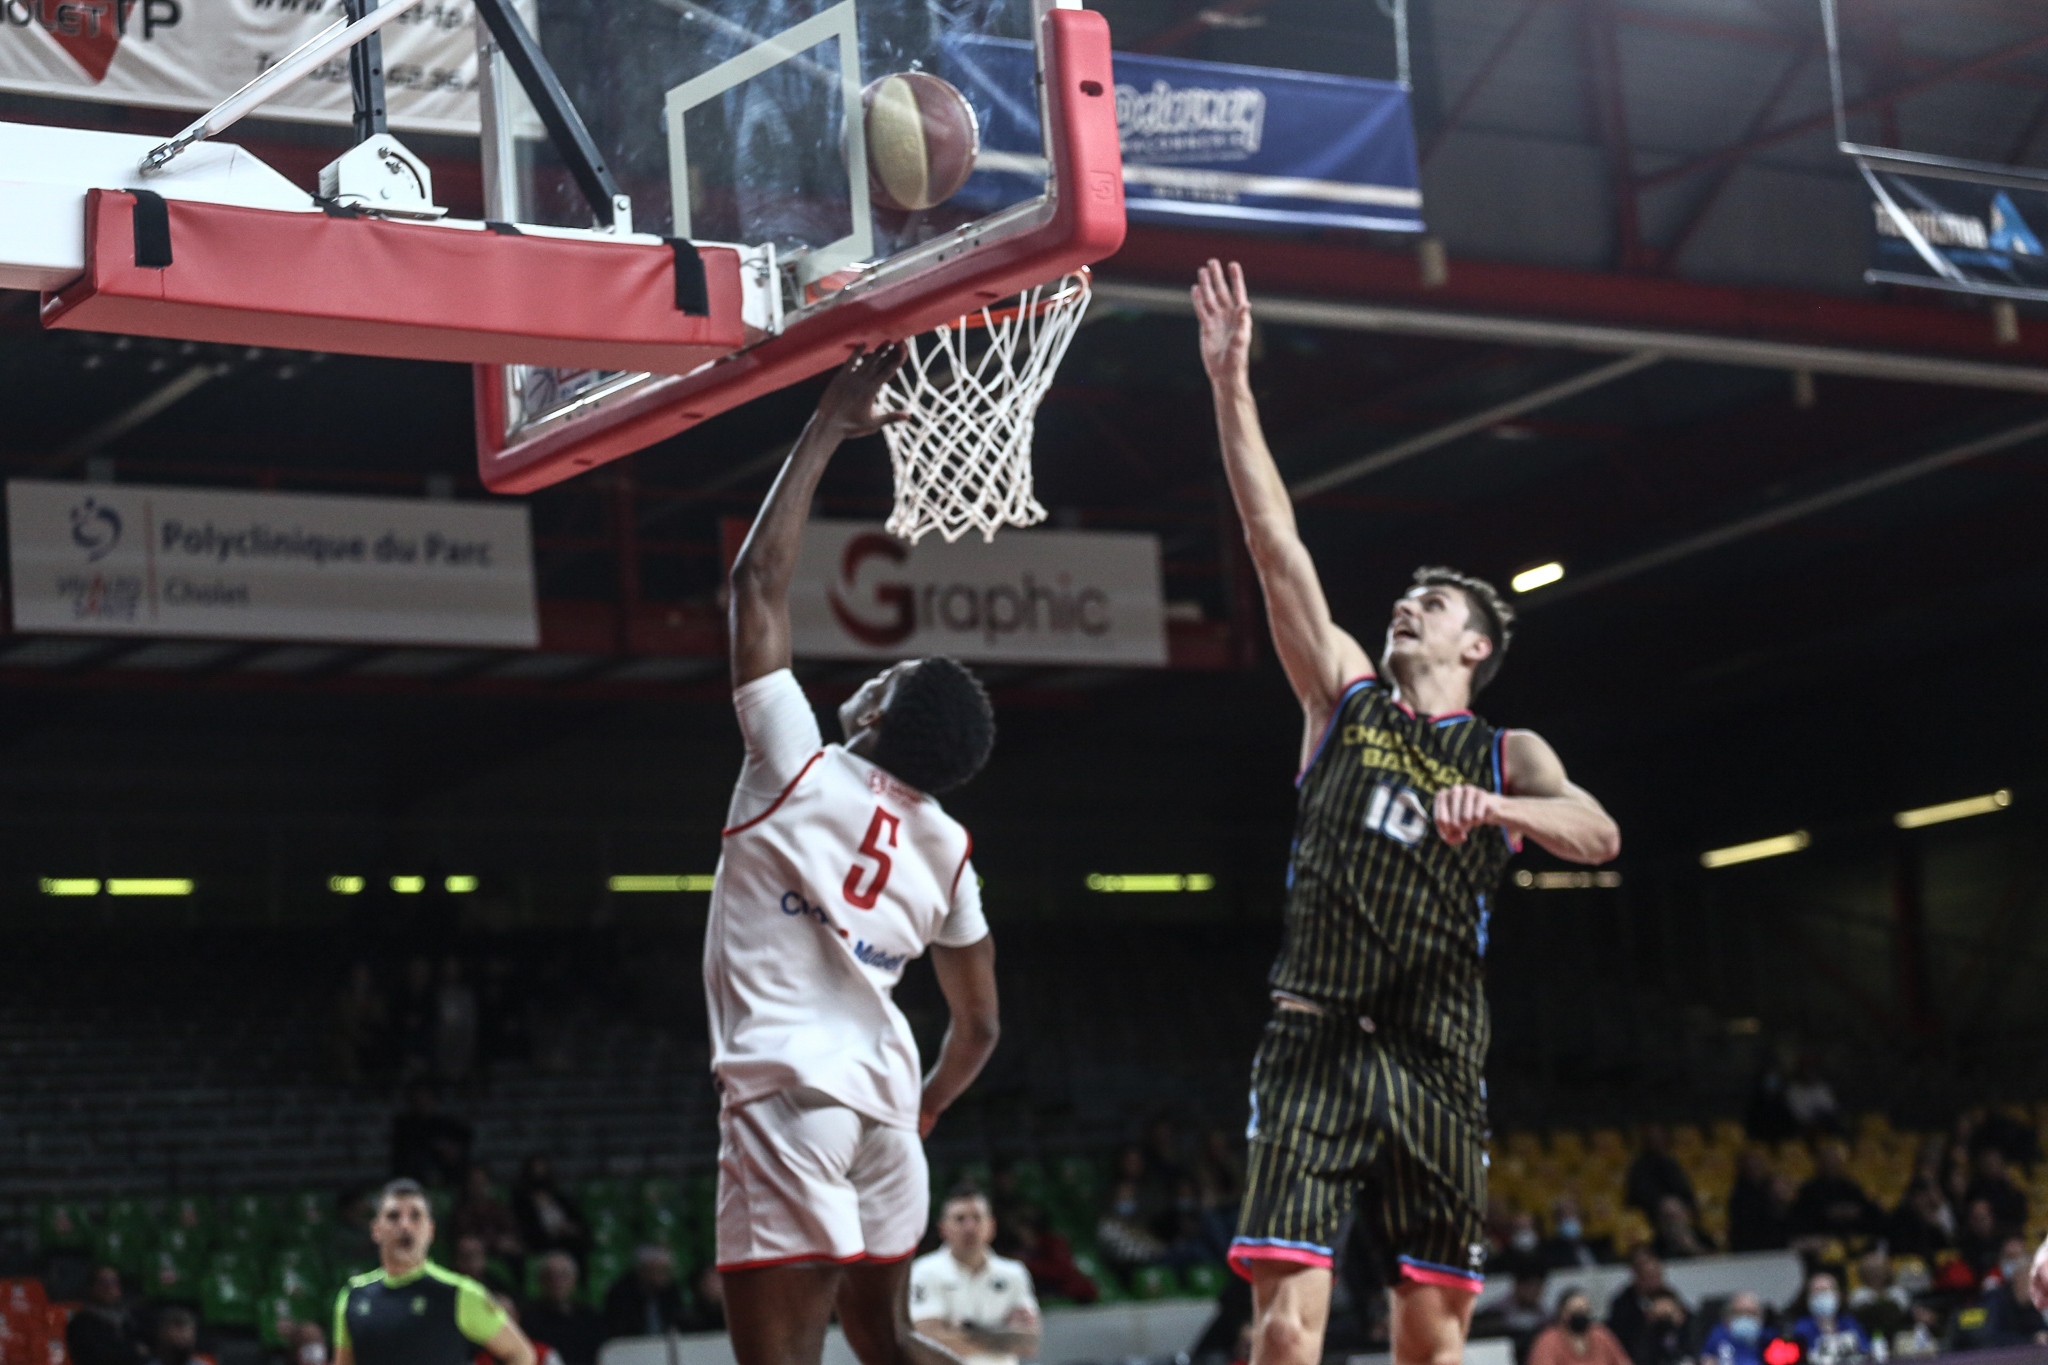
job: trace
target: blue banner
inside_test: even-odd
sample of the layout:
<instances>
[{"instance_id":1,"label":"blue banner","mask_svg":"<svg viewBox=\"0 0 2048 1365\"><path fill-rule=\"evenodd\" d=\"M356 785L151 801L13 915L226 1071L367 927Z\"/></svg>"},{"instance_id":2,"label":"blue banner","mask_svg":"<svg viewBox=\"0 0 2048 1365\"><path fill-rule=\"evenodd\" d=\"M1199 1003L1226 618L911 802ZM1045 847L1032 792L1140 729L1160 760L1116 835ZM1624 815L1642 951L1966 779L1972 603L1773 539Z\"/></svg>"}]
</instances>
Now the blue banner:
<instances>
[{"instance_id":1,"label":"blue banner","mask_svg":"<svg viewBox=\"0 0 2048 1365\"><path fill-rule=\"evenodd\" d=\"M1113 59L1128 213L1133 220L1187 223L1200 221L1417 232L1423 230L1418 166L1407 92L1396 82L1119 53ZM981 121L982 149L975 174L952 203L990 211L1041 194L1046 172L1030 44L1017 40L965 37L947 42L944 74L967 95Z\"/></svg>"}]
</instances>

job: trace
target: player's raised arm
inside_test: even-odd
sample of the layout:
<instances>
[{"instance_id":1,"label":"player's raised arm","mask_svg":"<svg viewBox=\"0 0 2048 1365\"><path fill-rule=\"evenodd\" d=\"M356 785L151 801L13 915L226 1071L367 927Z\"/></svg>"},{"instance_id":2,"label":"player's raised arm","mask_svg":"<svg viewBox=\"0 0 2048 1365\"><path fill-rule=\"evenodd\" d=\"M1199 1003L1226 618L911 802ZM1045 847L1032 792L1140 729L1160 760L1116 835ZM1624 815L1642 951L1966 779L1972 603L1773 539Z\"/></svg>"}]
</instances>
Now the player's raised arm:
<instances>
[{"instance_id":1,"label":"player's raised arm","mask_svg":"<svg viewBox=\"0 0 2048 1365\"><path fill-rule=\"evenodd\" d=\"M1460 844L1479 825L1499 825L1518 839L1527 838L1559 857L1582 864L1602 864L1618 856L1622 839L1616 822L1590 793L1570 781L1555 750L1533 731L1509 731L1504 741L1504 795L1470 785L1447 788L1436 795L1434 818L1445 843Z\"/></svg>"},{"instance_id":2,"label":"player's raised arm","mask_svg":"<svg viewBox=\"0 0 2048 1365\"><path fill-rule=\"evenodd\" d=\"M1192 294L1199 327L1202 358L1212 386L1220 442L1227 476L1262 588L1277 654L1307 717L1310 745L1348 684L1375 671L1369 656L1353 636L1335 625L1315 566L1299 535L1291 500L1264 437L1248 374L1252 314L1242 270L1234 261L1227 268L1213 258L1201 268Z\"/></svg>"},{"instance_id":3,"label":"player's raised arm","mask_svg":"<svg viewBox=\"0 0 2048 1365\"><path fill-rule=\"evenodd\" d=\"M979 941L957 948L934 943L930 949L937 981L948 1006L950 1018L937 1061L925 1081L920 1114L920 1134L928 1134L940 1115L968 1088L994 1051L1000 1031L993 937L985 935Z\"/></svg>"},{"instance_id":4,"label":"player's raised arm","mask_svg":"<svg viewBox=\"0 0 2048 1365\"><path fill-rule=\"evenodd\" d=\"M844 439L867 435L909 414L876 410L881 389L902 365L906 353L898 342L855 354L839 370L822 396L817 409L782 468L732 566L729 617L732 678L735 688L789 666L791 659L788 593L800 550L802 529L824 468Z\"/></svg>"}]
</instances>

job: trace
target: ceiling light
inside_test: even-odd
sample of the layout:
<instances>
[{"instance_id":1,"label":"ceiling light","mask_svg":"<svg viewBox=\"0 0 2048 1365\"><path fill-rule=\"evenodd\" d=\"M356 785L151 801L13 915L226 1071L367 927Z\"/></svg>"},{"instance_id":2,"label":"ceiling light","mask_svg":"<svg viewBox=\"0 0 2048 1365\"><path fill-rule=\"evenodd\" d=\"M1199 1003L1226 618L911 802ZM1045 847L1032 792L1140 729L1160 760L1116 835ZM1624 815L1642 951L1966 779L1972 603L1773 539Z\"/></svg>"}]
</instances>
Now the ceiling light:
<instances>
[{"instance_id":1,"label":"ceiling light","mask_svg":"<svg viewBox=\"0 0 2048 1365\"><path fill-rule=\"evenodd\" d=\"M100 880L92 878L41 878L39 884L40 890L44 895L61 896L91 896L99 894L101 887Z\"/></svg>"},{"instance_id":2,"label":"ceiling light","mask_svg":"<svg viewBox=\"0 0 2048 1365\"><path fill-rule=\"evenodd\" d=\"M327 886L331 893L342 895L356 895L365 889L365 880L362 876L346 875L335 875L328 879Z\"/></svg>"},{"instance_id":3,"label":"ceiling light","mask_svg":"<svg viewBox=\"0 0 2048 1365\"><path fill-rule=\"evenodd\" d=\"M1806 849L1811 843L1810 835L1804 830L1788 834L1705 852L1700 859L1703 868L1713 869L1797 852Z\"/></svg>"},{"instance_id":4,"label":"ceiling light","mask_svg":"<svg viewBox=\"0 0 2048 1365\"><path fill-rule=\"evenodd\" d=\"M1099 892L1165 893L1170 892L1205 892L1214 888L1215 878L1209 874L1096 874L1088 874L1086 881L1088 889Z\"/></svg>"},{"instance_id":5,"label":"ceiling light","mask_svg":"<svg viewBox=\"0 0 2048 1365\"><path fill-rule=\"evenodd\" d=\"M712 874L645 874L639 875L616 875L608 878L607 886L610 891L624 893L707 892L713 889L715 878Z\"/></svg>"},{"instance_id":6,"label":"ceiling light","mask_svg":"<svg viewBox=\"0 0 2048 1365\"><path fill-rule=\"evenodd\" d=\"M1893 818L1895 825L1901 829L1910 829L1998 811L2010 807L2013 795L2008 788L1985 795L1898 812Z\"/></svg>"},{"instance_id":7,"label":"ceiling light","mask_svg":"<svg viewBox=\"0 0 2048 1365\"><path fill-rule=\"evenodd\" d=\"M1517 886L1526 889L1612 889L1622 885L1621 873L1613 870L1546 871L1540 872L1523 869L1515 874L1514 881Z\"/></svg>"},{"instance_id":8,"label":"ceiling light","mask_svg":"<svg viewBox=\"0 0 2048 1365\"><path fill-rule=\"evenodd\" d=\"M426 878L418 875L395 875L390 880L390 887L393 892L400 894L419 894L425 890Z\"/></svg>"},{"instance_id":9,"label":"ceiling light","mask_svg":"<svg viewBox=\"0 0 2048 1365\"><path fill-rule=\"evenodd\" d=\"M1565 577L1565 568L1560 562L1552 561L1517 572L1510 580L1511 589L1517 593L1526 593L1557 582Z\"/></svg>"},{"instance_id":10,"label":"ceiling light","mask_svg":"<svg viewBox=\"0 0 2048 1365\"><path fill-rule=\"evenodd\" d=\"M445 878L444 884L446 891L452 894L466 894L475 892L479 885L479 879L473 875L450 875Z\"/></svg>"},{"instance_id":11,"label":"ceiling light","mask_svg":"<svg viewBox=\"0 0 2048 1365\"><path fill-rule=\"evenodd\" d=\"M115 896L187 896L193 894L195 887L193 880L180 878L109 878L105 885L107 894Z\"/></svg>"}]
</instances>

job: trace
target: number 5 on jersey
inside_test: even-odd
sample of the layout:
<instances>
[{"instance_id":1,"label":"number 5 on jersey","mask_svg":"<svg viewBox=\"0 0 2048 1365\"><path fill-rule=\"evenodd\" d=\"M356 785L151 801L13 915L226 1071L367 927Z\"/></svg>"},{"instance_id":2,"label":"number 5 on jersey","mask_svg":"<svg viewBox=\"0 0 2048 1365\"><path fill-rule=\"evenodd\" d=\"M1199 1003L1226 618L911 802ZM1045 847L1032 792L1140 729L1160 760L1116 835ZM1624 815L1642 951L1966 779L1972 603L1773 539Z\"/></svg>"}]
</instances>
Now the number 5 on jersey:
<instances>
[{"instance_id":1,"label":"number 5 on jersey","mask_svg":"<svg viewBox=\"0 0 2048 1365\"><path fill-rule=\"evenodd\" d=\"M857 861L849 871L843 886L843 894L848 903L862 910L872 910L886 885L892 869L892 859L882 846L884 842L893 849L897 844L900 819L878 806L875 810L859 849L859 854L874 860L871 879L864 891L860 884L865 869Z\"/></svg>"}]
</instances>

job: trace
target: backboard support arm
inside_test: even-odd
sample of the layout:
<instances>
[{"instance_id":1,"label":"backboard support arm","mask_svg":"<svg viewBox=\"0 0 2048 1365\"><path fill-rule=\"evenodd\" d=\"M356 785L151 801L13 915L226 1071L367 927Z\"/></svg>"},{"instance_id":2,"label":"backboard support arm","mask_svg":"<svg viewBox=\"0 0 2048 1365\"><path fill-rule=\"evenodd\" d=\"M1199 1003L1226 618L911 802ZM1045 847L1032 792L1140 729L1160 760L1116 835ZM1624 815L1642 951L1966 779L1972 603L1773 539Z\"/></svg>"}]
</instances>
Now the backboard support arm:
<instances>
[{"instance_id":1,"label":"backboard support arm","mask_svg":"<svg viewBox=\"0 0 2048 1365\"><path fill-rule=\"evenodd\" d=\"M356 142L361 143L376 135L389 132L380 33L372 33L350 49L350 82L354 108L353 129ZM346 0L345 13L351 23L364 18L377 7L378 0Z\"/></svg>"},{"instance_id":2,"label":"backboard support arm","mask_svg":"<svg viewBox=\"0 0 2048 1365\"><path fill-rule=\"evenodd\" d=\"M509 0L474 0L476 13L482 19L522 87L600 225L615 231L630 231L630 201L623 195L582 119L549 62Z\"/></svg>"}]
</instances>

